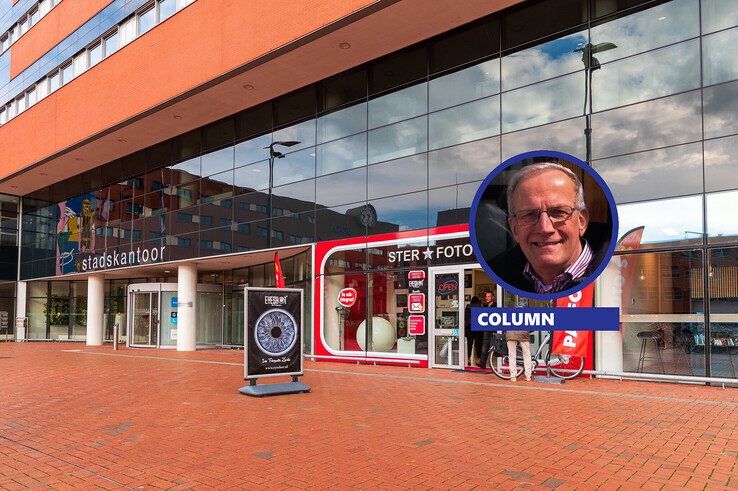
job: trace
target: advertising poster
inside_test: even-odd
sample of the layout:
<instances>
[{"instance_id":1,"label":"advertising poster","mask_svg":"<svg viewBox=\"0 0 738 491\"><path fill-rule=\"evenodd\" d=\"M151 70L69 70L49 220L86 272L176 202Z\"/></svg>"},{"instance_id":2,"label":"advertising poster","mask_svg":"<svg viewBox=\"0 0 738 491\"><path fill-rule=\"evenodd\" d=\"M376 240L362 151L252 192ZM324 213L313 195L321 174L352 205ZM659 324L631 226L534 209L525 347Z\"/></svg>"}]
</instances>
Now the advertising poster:
<instances>
[{"instance_id":1,"label":"advertising poster","mask_svg":"<svg viewBox=\"0 0 738 491\"><path fill-rule=\"evenodd\" d=\"M275 376L301 375L303 370L302 361L302 333L303 291L299 289L245 288L244 353L244 379L252 379Z\"/></svg>"}]
</instances>

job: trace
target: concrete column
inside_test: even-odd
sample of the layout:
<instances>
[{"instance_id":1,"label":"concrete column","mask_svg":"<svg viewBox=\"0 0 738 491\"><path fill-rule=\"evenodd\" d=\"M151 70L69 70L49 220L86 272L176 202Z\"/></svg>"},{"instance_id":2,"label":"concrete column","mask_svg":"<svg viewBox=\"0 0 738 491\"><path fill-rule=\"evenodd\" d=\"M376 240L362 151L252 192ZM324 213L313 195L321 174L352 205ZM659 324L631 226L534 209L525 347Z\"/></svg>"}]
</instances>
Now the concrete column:
<instances>
[{"instance_id":1,"label":"concrete column","mask_svg":"<svg viewBox=\"0 0 738 491\"><path fill-rule=\"evenodd\" d=\"M23 281L19 281L16 285L16 294L15 317L26 317L27 287L27 283ZM28 338L27 327L26 332L21 334L23 336L18 336L19 332L16 332L16 341L20 342ZM9 319L8 321L14 323L16 319Z\"/></svg>"},{"instance_id":2,"label":"concrete column","mask_svg":"<svg viewBox=\"0 0 738 491\"><path fill-rule=\"evenodd\" d=\"M196 311L197 289L197 268L195 263L182 264L178 268L178 286L177 295L178 299L177 318L177 351L196 351L196 328L197 320Z\"/></svg>"},{"instance_id":3,"label":"concrete column","mask_svg":"<svg viewBox=\"0 0 738 491\"><path fill-rule=\"evenodd\" d=\"M103 344L104 334L104 275L100 274L96 274L88 276L87 315L86 344L89 346L99 346Z\"/></svg>"},{"instance_id":4,"label":"concrete column","mask_svg":"<svg viewBox=\"0 0 738 491\"><path fill-rule=\"evenodd\" d=\"M596 331L595 336L595 369L603 371L616 372L622 372L624 367L623 358L623 342L621 332L617 331ZM597 282L595 288L596 294L595 303L596 307L620 307L622 314L622 309L628 306L621 306L623 280L621 270L621 262L624 256L614 256Z\"/></svg>"}]
</instances>

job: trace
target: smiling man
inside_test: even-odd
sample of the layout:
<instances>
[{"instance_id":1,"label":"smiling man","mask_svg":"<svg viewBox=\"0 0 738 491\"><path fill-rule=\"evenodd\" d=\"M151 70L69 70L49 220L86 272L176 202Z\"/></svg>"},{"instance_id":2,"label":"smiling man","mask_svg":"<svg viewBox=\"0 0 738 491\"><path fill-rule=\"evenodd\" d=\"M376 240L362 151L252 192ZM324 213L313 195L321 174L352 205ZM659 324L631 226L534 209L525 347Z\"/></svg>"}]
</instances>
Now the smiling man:
<instances>
[{"instance_id":1,"label":"smiling man","mask_svg":"<svg viewBox=\"0 0 738 491\"><path fill-rule=\"evenodd\" d=\"M597 243L594 248L585 238L589 223L589 214L585 204L582 183L572 171L561 165L547 162L524 167L511 177L507 190L508 210L508 225L517 245L494 258L490 263L492 270L508 283L524 291L542 294L556 293L575 287L587 278L600 264L602 248L607 249L606 244Z\"/></svg>"}]
</instances>

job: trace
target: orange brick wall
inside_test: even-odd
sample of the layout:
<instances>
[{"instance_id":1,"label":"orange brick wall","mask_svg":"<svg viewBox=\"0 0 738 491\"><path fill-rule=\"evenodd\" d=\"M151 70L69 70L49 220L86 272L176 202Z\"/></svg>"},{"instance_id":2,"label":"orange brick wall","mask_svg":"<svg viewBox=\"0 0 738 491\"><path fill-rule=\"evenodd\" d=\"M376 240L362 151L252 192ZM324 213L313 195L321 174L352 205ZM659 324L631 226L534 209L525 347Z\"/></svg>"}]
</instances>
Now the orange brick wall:
<instances>
[{"instance_id":1,"label":"orange brick wall","mask_svg":"<svg viewBox=\"0 0 738 491\"><path fill-rule=\"evenodd\" d=\"M229 0L198 0L189 6L0 128L0 179L160 103L197 86L310 32L370 4L374 0L308 0L241 2Z\"/></svg>"},{"instance_id":2,"label":"orange brick wall","mask_svg":"<svg viewBox=\"0 0 738 491\"><path fill-rule=\"evenodd\" d=\"M11 49L10 76L14 77L28 67L109 4L112 0L65 0L52 9L39 23L35 25L14 44Z\"/></svg>"}]
</instances>

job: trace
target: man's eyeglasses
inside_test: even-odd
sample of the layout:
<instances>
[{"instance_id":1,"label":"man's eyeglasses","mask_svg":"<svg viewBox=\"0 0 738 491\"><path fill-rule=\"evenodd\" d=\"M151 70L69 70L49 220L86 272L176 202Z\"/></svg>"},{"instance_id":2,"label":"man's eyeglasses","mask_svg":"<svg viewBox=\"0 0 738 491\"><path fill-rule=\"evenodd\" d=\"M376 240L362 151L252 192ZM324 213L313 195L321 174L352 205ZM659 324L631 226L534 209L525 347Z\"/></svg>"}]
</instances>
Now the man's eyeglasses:
<instances>
[{"instance_id":1,"label":"man's eyeglasses","mask_svg":"<svg viewBox=\"0 0 738 491\"><path fill-rule=\"evenodd\" d=\"M552 207L545 210L537 209L520 211L513 214L514 219L521 225L526 226L531 226L536 225L539 221L542 213L546 213L553 225L556 225L569 220L577 209L569 206L558 206L556 207Z\"/></svg>"}]
</instances>

